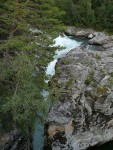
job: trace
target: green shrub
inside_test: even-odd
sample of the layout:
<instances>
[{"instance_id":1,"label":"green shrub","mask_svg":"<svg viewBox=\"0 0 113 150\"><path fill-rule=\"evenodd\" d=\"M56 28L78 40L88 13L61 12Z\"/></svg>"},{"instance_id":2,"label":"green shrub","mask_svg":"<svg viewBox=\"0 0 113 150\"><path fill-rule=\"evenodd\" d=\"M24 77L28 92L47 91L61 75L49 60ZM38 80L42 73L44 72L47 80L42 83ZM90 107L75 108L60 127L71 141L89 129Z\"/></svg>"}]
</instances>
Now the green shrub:
<instances>
[{"instance_id":1,"label":"green shrub","mask_svg":"<svg viewBox=\"0 0 113 150\"><path fill-rule=\"evenodd\" d=\"M69 63L69 60L65 60L62 62L66 65L70 64Z\"/></svg>"},{"instance_id":2,"label":"green shrub","mask_svg":"<svg viewBox=\"0 0 113 150\"><path fill-rule=\"evenodd\" d=\"M88 76L84 83L88 86L89 85L90 85L93 80L94 75L94 71L91 71Z\"/></svg>"},{"instance_id":3,"label":"green shrub","mask_svg":"<svg viewBox=\"0 0 113 150\"><path fill-rule=\"evenodd\" d=\"M100 60L101 58L96 52L95 59Z\"/></svg>"},{"instance_id":4,"label":"green shrub","mask_svg":"<svg viewBox=\"0 0 113 150\"><path fill-rule=\"evenodd\" d=\"M106 95L108 93L109 89L106 87L98 87L97 90L98 94L102 95Z\"/></svg>"}]
</instances>

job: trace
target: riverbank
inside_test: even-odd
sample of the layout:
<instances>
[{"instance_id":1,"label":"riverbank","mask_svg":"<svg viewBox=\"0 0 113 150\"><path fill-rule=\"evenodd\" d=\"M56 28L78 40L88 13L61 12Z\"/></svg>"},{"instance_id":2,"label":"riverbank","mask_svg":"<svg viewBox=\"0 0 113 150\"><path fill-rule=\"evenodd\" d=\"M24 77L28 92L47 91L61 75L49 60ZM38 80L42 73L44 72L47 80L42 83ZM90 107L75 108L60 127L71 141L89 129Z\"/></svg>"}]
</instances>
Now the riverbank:
<instances>
[{"instance_id":1,"label":"riverbank","mask_svg":"<svg viewBox=\"0 0 113 150\"><path fill-rule=\"evenodd\" d=\"M74 28L76 27L68 27L66 33L66 35L77 37L83 37L89 39L88 44L92 45L103 46L101 47L105 50L113 50L113 35L111 35L111 36L104 32L98 32L92 29Z\"/></svg>"},{"instance_id":2,"label":"riverbank","mask_svg":"<svg viewBox=\"0 0 113 150\"><path fill-rule=\"evenodd\" d=\"M90 48L86 46L85 48L77 48L70 51L66 56L66 57L59 60L56 68L58 71L57 75L52 79L56 87L61 93L61 95L58 100L58 103L53 106L50 111L48 118L46 122L47 125L46 130L46 144L45 149L49 148L53 150L61 149L68 150L84 150L92 146L105 143L109 141L113 140L113 43L112 45L113 40L113 36L109 36L105 33L97 32L90 30L84 31L83 29L79 30L78 29L68 28L66 34L76 36L78 37L83 36L89 38L88 44L93 45L98 45L102 47L102 51L94 50L90 50Z\"/></svg>"}]
</instances>

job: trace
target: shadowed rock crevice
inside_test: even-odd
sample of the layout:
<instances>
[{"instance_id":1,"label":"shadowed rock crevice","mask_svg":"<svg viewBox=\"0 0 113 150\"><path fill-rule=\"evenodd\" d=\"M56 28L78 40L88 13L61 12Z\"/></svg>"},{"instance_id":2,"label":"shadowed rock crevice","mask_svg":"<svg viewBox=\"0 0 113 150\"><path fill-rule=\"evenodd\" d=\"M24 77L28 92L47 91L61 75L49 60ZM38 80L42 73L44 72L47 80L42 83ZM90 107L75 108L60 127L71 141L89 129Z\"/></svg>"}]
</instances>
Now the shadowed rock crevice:
<instances>
[{"instance_id":1,"label":"shadowed rock crevice","mask_svg":"<svg viewBox=\"0 0 113 150\"><path fill-rule=\"evenodd\" d=\"M113 141L109 141L111 142L108 142L102 145L97 145L93 147L88 148L87 150L112 150L113 148Z\"/></svg>"}]
</instances>

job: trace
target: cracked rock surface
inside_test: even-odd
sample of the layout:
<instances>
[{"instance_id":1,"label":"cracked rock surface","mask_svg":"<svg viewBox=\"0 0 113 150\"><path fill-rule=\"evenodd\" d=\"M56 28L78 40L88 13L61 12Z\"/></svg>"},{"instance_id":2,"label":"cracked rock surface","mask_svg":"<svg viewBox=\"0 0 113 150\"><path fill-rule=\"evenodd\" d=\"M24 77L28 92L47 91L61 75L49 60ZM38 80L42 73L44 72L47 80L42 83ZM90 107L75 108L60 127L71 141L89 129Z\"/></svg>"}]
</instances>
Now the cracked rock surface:
<instances>
[{"instance_id":1,"label":"cracked rock surface","mask_svg":"<svg viewBox=\"0 0 113 150\"><path fill-rule=\"evenodd\" d=\"M91 44L97 44L101 44L104 48L106 43L108 44L107 48L102 51L93 51L89 49L85 48L77 48L72 50L67 54L65 58L60 59L57 64L56 69L59 70L57 74L53 79L53 81L60 92L61 92L57 102L51 109L48 117L46 121L48 125L46 129L47 134L46 135L46 139L47 145L49 149L56 150L84 150L90 147L98 144L102 144L109 141L113 140L113 49L111 41L112 39L111 37L104 35L102 42L102 38L103 34L94 33L97 35L88 41Z\"/></svg>"}]
</instances>

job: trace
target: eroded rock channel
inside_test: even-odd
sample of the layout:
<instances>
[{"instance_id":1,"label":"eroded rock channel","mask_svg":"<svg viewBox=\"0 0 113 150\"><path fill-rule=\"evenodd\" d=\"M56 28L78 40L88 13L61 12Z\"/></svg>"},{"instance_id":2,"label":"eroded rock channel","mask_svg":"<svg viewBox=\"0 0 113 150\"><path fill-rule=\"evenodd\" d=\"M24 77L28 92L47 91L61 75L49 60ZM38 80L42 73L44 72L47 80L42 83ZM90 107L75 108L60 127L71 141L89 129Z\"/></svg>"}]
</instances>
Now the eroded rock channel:
<instances>
[{"instance_id":1,"label":"eroded rock channel","mask_svg":"<svg viewBox=\"0 0 113 150\"><path fill-rule=\"evenodd\" d=\"M100 145L107 142L113 140L113 36L109 36L104 33L96 32L92 30L75 30L74 28L70 28L66 31L68 35L80 36L84 36L89 38L88 44L99 45L103 49L99 51L90 50L90 47L78 48L71 50L65 57L60 59L57 64L56 71L57 69L57 75L54 76L52 80L55 84L56 88L60 91L60 95L57 102L50 110L49 115L46 121L46 131L45 149L54 150L84 150L91 147L99 144Z\"/></svg>"}]
</instances>

